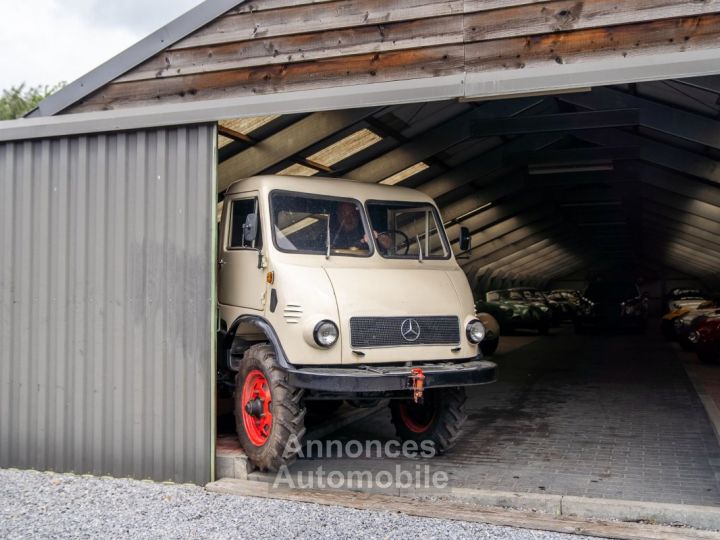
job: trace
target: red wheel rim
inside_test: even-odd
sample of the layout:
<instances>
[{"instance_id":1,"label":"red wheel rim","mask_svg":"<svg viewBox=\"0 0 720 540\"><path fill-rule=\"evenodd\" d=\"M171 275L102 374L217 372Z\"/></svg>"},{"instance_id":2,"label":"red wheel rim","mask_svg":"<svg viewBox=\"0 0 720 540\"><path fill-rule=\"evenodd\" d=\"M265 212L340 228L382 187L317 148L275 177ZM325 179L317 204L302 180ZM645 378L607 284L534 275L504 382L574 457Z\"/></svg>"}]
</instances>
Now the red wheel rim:
<instances>
[{"instance_id":1,"label":"red wheel rim","mask_svg":"<svg viewBox=\"0 0 720 540\"><path fill-rule=\"evenodd\" d=\"M270 435L272 427L272 416L271 409L272 397L267 379L260 370L253 370L248 374L243 385L241 399L243 424L249 439L256 446L261 446L266 443Z\"/></svg>"},{"instance_id":2,"label":"red wheel rim","mask_svg":"<svg viewBox=\"0 0 720 540\"><path fill-rule=\"evenodd\" d=\"M423 433L429 430L435 417L435 409L431 402L426 401L422 404L416 404L412 402L401 402L399 405L399 411L400 417L407 429L414 433Z\"/></svg>"}]
</instances>

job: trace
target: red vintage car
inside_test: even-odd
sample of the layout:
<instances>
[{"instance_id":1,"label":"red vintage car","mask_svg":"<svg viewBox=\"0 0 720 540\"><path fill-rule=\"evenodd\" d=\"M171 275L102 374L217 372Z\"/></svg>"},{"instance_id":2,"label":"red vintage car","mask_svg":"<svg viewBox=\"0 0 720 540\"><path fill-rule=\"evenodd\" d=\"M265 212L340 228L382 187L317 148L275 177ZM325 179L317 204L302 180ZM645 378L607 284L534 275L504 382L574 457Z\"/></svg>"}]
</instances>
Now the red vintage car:
<instances>
[{"instance_id":1,"label":"red vintage car","mask_svg":"<svg viewBox=\"0 0 720 540\"><path fill-rule=\"evenodd\" d=\"M711 316L703 319L696 323L694 328L688 336L689 340L694 344L696 352L700 361L704 363L718 363L720 360L720 316Z\"/></svg>"}]
</instances>

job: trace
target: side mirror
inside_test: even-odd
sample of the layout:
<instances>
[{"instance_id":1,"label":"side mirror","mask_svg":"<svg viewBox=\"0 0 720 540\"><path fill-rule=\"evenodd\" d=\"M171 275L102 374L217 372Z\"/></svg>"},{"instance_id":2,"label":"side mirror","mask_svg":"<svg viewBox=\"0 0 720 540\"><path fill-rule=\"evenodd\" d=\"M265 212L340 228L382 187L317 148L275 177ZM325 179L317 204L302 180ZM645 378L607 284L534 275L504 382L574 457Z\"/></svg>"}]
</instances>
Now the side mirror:
<instances>
[{"instance_id":1,"label":"side mirror","mask_svg":"<svg viewBox=\"0 0 720 540\"><path fill-rule=\"evenodd\" d=\"M252 244L256 240L258 231L258 215L255 213L251 213L247 215L243 229L243 238L245 243Z\"/></svg>"},{"instance_id":2,"label":"side mirror","mask_svg":"<svg viewBox=\"0 0 720 540\"><path fill-rule=\"evenodd\" d=\"M469 250L471 246L471 239L470 230L466 227L461 227L460 232L460 238L459 240L460 250L464 252Z\"/></svg>"}]
</instances>

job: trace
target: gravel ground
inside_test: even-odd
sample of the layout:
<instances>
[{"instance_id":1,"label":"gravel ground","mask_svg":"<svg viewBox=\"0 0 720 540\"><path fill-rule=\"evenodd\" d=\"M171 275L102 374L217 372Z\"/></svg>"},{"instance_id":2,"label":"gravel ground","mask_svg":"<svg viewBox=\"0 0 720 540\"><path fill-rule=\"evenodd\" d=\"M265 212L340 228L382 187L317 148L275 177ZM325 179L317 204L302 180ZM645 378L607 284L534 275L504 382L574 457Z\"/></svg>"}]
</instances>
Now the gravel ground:
<instances>
[{"instance_id":1,"label":"gravel ground","mask_svg":"<svg viewBox=\"0 0 720 540\"><path fill-rule=\"evenodd\" d=\"M0 539L34 538L203 538L265 539L318 538L416 538L571 540L588 539L583 537L446 520L419 518L391 513L365 511L309 504L213 494L195 486L159 484L139 481L61 475L30 471L0 470Z\"/></svg>"}]
</instances>

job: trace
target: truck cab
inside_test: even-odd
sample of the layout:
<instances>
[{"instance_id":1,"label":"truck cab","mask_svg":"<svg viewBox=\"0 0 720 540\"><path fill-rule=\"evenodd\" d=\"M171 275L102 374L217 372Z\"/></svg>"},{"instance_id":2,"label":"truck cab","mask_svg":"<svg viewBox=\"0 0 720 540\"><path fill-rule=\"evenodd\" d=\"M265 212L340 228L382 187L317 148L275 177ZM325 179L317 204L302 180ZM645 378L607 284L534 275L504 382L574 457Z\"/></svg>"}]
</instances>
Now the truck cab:
<instances>
[{"instance_id":1,"label":"truck cab","mask_svg":"<svg viewBox=\"0 0 720 540\"><path fill-rule=\"evenodd\" d=\"M434 200L417 190L334 179L273 176L261 176L236 181L226 191L220 225L218 306L220 325L219 367L235 375L234 405L238 436L249 458L261 469L275 470L286 461L288 438L302 438L304 409L312 401L351 399L355 402L388 398L399 437L432 441L441 453L456 441L463 419L464 385L489 383L495 380L495 364L482 360L478 345L486 334L475 314L473 297L466 277L456 261ZM470 236L464 230L462 243L467 244Z\"/></svg>"}]
</instances>

